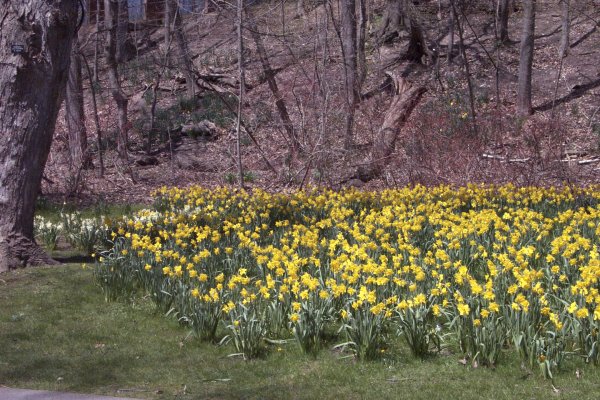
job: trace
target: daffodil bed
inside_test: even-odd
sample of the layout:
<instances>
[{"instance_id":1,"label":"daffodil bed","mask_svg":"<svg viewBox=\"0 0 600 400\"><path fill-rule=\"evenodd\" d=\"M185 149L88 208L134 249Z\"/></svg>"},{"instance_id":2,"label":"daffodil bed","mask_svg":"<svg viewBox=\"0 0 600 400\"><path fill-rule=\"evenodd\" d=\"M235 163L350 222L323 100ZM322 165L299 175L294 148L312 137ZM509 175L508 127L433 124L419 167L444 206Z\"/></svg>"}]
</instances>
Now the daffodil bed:
<instances>
[{"instance_id":1,"label":"daffodil bed","mask_svg":"<svg viewBox=\"0 0 600 400\"><path fill-rule=\"evenodd\" d=\"M131 297L136 291L145 291L161 309L188 325L203 339L216 340L218 326L224 327L241 355L247 358L263 355L267 344L294 338L306 353L316 355L325 343L325 331L335 329L340 339L337 348L361 359L373 359L384 353L391 336L400 334L416 357L424 357L447 346L456 346L472 364L493 366L502 360L502 353L514 349L530 366L539 366L545 376L552 377L566 357L581 357L587 362L599 364L600 292L600 188L547 188L503 186L418 187L376 192L315 190L273 195L256 189L251 193L231 189L163 188L156 193L154 208L109 223L111 248L101 254L95 267L95 277L109 300Z\"/></svg>"}]
</instances>

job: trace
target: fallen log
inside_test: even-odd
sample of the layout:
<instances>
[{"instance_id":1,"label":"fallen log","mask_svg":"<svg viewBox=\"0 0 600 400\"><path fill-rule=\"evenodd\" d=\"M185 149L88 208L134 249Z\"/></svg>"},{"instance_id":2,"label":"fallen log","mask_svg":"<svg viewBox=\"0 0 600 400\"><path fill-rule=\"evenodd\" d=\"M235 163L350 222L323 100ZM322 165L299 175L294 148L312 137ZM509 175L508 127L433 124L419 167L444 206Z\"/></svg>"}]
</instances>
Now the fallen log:
<instances>
[{"instance_id":1,"label":"fallen log","mask_svg":"<svg viewBox=\"0 0 600 400\"><path fill-rule=\"evenodd\" d=\"M376 136L369 156L366 163L357 168L356 176L362 181L366 182L380 176L383 170L395 148L396 141L398 136L409 117L427 89L422 86L413 86L403 78L386 71L386 75L390 78L394 85L394 96L386 114L382 125L378 131Z\"/></svg>"}]
</instances>

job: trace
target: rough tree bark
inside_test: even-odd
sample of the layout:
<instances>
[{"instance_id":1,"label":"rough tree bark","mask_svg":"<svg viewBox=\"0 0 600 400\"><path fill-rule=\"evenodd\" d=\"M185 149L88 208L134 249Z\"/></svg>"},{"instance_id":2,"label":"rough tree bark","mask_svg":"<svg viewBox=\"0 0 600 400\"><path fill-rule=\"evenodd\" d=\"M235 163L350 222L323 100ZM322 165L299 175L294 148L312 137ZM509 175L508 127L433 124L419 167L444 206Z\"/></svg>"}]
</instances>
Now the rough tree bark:
<instances>
[{"instance_id":1,"label":"rough tree bark","mask_svg":"<svg viewBox=\"0 0 600 400\"><path fill-rule=\"evenodd\" d=\"M386 74L392 81L394 85L394 95L389 108L384 118L383 123L376 136L367 163L359 168L356 175L361 181L366 182L380 176L383 170L395 148L397 138L407 120L412 112L419 102L426 90L424 86L412 86L409 82L398 76L386 71Z\"/></svg>"},{"instance_id":2,"label":"rough tree bark","mask_svg":"<svg viewBox=\"0 0 600 400\"><path fill-rule=\"evenodd\" d=\"M254 41L267 83L275 99L275 104L282 122L284 128L291 144L292 150L296 151L301 149L300 143L292 121L288 112L285 101L275 78L275 72L272 68L260 33L257 26L254 16L250 8L245 11L247 16L246 23L248 28Z\"/></svg>"},{"instance_id":3,"label":"rough tree bark","mask_svg":"<svg viewBox=\"0 0 600 400\"><path fill-rule=\"evenodd\" d=\"M356 4L356 0L341 0L341 38L344 63L346 101L346 109L344 133L345 143L345 149L350 149L354 143L353 135L354 119L355 110L358 102L359 95L357 61L357 47Z\"/></svg>"},{"instance_id":4,"label":"rough tree bark","mask_svg":"<svg viewBox=\"0 0 600 400\"><path fill-rule=\"evenodd\" d=\"M524 0L524 9L523 26L520 47L520 55L518 79L517 102L517 113L521 116L527 116L532 114L531 86L532 84L532 70L534 50L535 13L536 0Z\"/></svg>"},{"instance_id":5,"label":"rough tree bark","mask_svg":"<svg viewBox=\"0 0 600 400\"><path fill-rule=\"evenodd\" d=\"M508 25L510 9L510 3L509 5L510 0L498 0L498 9L497 13L499 37L500 43L505 44L510 42L509 36Z\"/></svg>"},{"instance_id":6,"label":"rough tree bark","mask_svg":"<svg viewBox=\"0 0 600 400\"><path fill-rule=\"evenodd\" d=\"M119 7L119 0L105 0L105 28L107 32L107 37L105 49L105 55L108 71L110 88L112 96L116 103L118 115L118 130L116 139L117 145L117 150L120 160L124 167L128 168L127 138L128 136L128 99L121 87L119 78L118 67L118 62L116 57L117 41L117 27Z\"/></svg>"},{"instance_id":7,"label":"rough tree bark","mask_svg":"<svg viewBox=\"0 0 600 400\"><path fill-rule=\"evenodd\" d=\"M72 40L76 29L78 1L74 0L0 0L0 92L0 272L21 266L33 265L54 262L36 243L33 236L33 221L36 199L39 192L43 171L49 152L60 102L60 94L65 92Z\"/></svg>"},{"instance_id":8,"label":"rough tree bark","mask_svg":"<svg viewBox=\"0 0 600 400\"><path fill-rule=\"evenodd\" d=\"M75 37L72 46L71 57L67 85L65 93L65 118L67 127L70 159L70 166L72 171L79 171L83 168L87 167L89 163L89 159L87 155L87 135L85 123L83 96L82 71L82 64L77 41Z\"/></svg>"}]
</instances>

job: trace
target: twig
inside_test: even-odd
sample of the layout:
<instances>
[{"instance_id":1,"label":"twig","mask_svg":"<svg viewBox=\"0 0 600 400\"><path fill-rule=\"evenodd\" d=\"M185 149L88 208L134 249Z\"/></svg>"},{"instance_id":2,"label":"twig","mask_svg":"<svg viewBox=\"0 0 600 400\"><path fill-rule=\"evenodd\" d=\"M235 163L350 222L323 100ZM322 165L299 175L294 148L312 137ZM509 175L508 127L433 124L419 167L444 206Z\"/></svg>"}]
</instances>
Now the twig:
<instances>
[{"instance_id":1,"label":"twig","mask_svg":"<svg viewBox=\"0 0 600 400\"><path fill-rule=\"evenodd\" d=\"M394 383L396 382L407 381L413 380L413 378L399 378L394 377L386 379L386 381Z\"/></svg>"},{"instance_id":2,"label":"twig","mask_svg":"<svg viewBox=\"0 0 600 400\"><path fill-rule=\"evenodd\" d=\"M579 165L586 165L600 162L600 158L595 158L593 159L589 159L581 160L577 161L577 163ZM564 160L560 160L560 162L571 163L576 161L577 160L573 159L562 159Z\"/></svg>"},{"instance_id":3,"label":"twig","mask_svg":"<svg viewBox=\"0 0 600 400\"><path fill-rule=\"evenodd\" d=\"M279 174L278 172L266 156L262 148L253 134L250 128L245 124L243 120L240 120L241 125L254 144L255 144L261 156L266 163L269 168L278 176ZM237 112L229 103L223 96L221 92L215 91L215 92L220 99L229 111L237 117ZM214 87L211 82L206 82L210 87Z\"/></svg>"},{"instance_id":4,"label":"twig","mask_svg":"<svg viewBox=\"0 0 600 400\"><path fill-rule=\"evenodd\" d=\"M508 159L505 157L497 155L483 153L481 157L494 160L497 160L503 163L525 163L530 161L531 159L530 157L524 158L518 158Z\"/></svg>"},{"instance_id":5,"label":"twig","mask_svg":"<svg viewBox=\"0 0 600 400\"><path fill-rule=\"evenodd\" d=\"M93 80L91 69L84 53L80 51L80 54L84 62L86 69L90 86L90 90L92 95L92 101L94 121L96 132L97 139L98 153L100 165L100 177L104 177L104 163L102 145L102 136L100 124L98 115L98 111L96 95L96 91Z\"/></svg>"}]
</instances>

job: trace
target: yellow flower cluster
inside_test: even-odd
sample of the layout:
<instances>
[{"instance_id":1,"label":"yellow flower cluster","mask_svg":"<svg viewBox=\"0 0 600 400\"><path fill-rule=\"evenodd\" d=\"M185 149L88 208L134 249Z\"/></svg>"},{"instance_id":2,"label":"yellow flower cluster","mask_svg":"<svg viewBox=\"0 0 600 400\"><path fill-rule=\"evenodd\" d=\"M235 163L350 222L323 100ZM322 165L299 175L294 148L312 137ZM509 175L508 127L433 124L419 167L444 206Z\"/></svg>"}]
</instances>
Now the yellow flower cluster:
<instances>
[{"instance_id":1,"label":"yellow flower cluster","mask_svg":"<svg viewBox=\"0 0 600 400\"><path fill-rule=\"evenodd\" d=\"M288 194L271 194L257 189L250 193L224 188L211 190L195 187L186 189L162 188L156 195L156 210L143 210L113 226L114 235L123 239L122 253L131 269L147 275L154 284L184 285L177 292L201 302L218 304L224 316L234 312L237 303L249 307L265 307L271 303L285 311L287 323L301 323L302 310L331 305L335 318L346 319L362 309L387 319L407 310L425 307L442 323L458 318L470 319L476 328L493 316L504 315L509 325L514 318L533 315L532 319L557 332L577 322L598 328L600 321L600 193L597 186L586 188L551 188L471 185L459 188L444 186L429 188L420 186L377 192L313 190Z\"/></svg>"}]
</instances>

